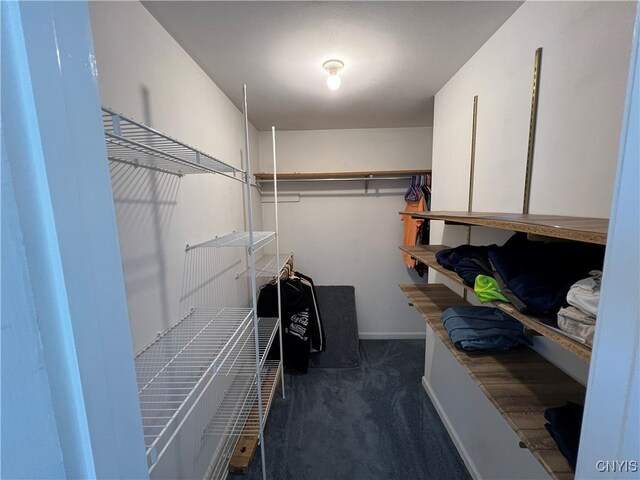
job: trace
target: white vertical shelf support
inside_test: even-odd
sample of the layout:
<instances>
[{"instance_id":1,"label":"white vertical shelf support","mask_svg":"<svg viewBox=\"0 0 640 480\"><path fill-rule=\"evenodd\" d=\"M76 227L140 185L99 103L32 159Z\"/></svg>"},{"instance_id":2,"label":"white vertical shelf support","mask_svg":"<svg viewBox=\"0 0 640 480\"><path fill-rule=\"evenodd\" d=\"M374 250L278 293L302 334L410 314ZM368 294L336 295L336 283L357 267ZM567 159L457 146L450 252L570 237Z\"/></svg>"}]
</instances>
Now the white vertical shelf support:
<instances>
[{"instance_id":1,"label":"white vertical shelf support","mask_svg":"<svg viewBox=\"0 0 640 480\"><path fill-rule=\"evenodd\" d=\"M251 287L253 314L254 331L258 332L257 297L255 255L253 241L253 213L251 183L251 168L249 146L249 135L246 85L243 85L243 111L244 133L244 149L246 162L245 169L245 186L247 194L248 220L249 244L249 261L251 273ZM255 335L255 349L256 371L255 379L257 390L258 411L259 423L259 437L262 465L262 474L263 480L266 480L266 466L264 444L264 428L262 398L262 384L260 370L259 339L258 335Z\"/></svg>"},{"instance_id":2,"label":"white vertical shelf support","mask_svg":"<svg viewBox=\"0 0 640 480\"><path fill-rule=\"evenodd\" d=\"M283 265L280 260L279 237L278 197L277 180L277 165L276 152L275 131L275 127L272 125L272 138L273 160L273 172L274 194L275 216L276 249L277 266ZM280 366L281 390L283 399L287 397L285 395L284 372L283 340L282 337L282 329L280 326L279 331ZM280 322L282 318L281 295L281 270L277 274L277 287L278 309L278 316Z\"/></svg>"}]
</instances>

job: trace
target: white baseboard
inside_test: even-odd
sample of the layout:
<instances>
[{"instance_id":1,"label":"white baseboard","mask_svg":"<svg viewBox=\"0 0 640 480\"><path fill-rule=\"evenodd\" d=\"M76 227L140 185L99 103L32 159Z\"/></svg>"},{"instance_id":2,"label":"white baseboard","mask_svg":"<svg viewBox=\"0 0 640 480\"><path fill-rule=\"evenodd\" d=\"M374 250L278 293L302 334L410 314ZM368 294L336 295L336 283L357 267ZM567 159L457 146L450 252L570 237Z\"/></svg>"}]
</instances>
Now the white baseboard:
<instances>
[{"instance_id":1,"label":"white baseboard","mask_svg":"<svg viewBox=\"0 0 640 480\"><path fill-rule=\"evenodd\" d=\"M359 332L359 338L363 340L375 340L398 339L425 339L425 332L372 332L368 333L364 332Z\"/></svg>"},{"instance_id":2,"label":"white baseboard","mask_svg":"<svg viewBox=\"0 0 640 480\"><path fill-rule=\"evenodd\" d=\"M424 376L422 376L422 382L423 386L439 415L458 451L470 474L474 479L479 480L482 478L477 470L473 461L470 457L465 447L449 419L445 411L442 407L437 397L431 388Z\"/></svg>"}]
</instances>

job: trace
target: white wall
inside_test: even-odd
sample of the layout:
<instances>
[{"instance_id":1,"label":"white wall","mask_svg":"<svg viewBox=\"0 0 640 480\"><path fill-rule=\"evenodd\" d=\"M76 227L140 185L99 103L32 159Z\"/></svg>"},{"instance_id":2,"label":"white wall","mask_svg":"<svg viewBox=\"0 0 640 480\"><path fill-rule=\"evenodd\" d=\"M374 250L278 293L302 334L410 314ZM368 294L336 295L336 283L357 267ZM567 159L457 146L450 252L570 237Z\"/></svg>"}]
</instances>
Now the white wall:
<instances>
[{"instance_id":1,"label":"white wall","mask_svg":"<svg viewBox=\"0 0 640 480\"><path fill-rule=\"evenodd\" d=\"M474 195L474 209L480 211L521 212L527 151L534 54L537 47L543 47L539 107L532 181L530 213L608 217L610 207L629 56L635 2L526 2L436 95L434 130L433 169L437 179L433 187L433 209L466 209L470 152L473 95L479 96Z\"/></svg>"},{"instance_id":2,"label":"white wall","mask_svg":"<svg viewBox=\"0 0 640 480\"><path fill-rule=\"evenodd\" d=\"M414 309L408 306L406 298L396 285L413 281L418 276L409 273L403 263L398 246L402 243L403 225L398 214L404 207L403 195L409 184L408 180L370 182L369 193L365 194L363 182L285 183L279 184L279 193L300 193L299 201L279 204L280 251L293 251L296 269L311 276L318 285L354 285L355 289L359 330L361 338L384 338L410 336L424 336L424 322ZM322 172L427 169L431 167L431 128L398 128L394 129L367 129L276 132L278 172ZM271 132L259 132L261 166L263 171L273 171ZM263 212L266 228L274 228L273 204L265 202Z\"/></svg>"},{"instance_id":3,"label":"white wall","mask_svg":"<svg viewBox=\"0 0 640 480\"><path fill-rule=\"evenodd\" d=\"M181 299L184 279L185 287L193 287L192 277L182 275L186 259L185 245L198 243L218 235L244 230L244 197L242 184L226 177L203 174L180 177L116 164L111 164L112 178L133 343L136 352L153 340L157 333L174 324L190 305L188 299ZM200 149L236 167L242 167L241 152L243 145L242 114L139 2L91 2L90 6L101 95L104 105ZM257 131L250 126L251 143L250 149L256 168L258 164ZM260 199L256 199L254 221L256 229L262 229ZM226 252L238 261L243 261L241 252Z\"/></svg>"}]
</instances>

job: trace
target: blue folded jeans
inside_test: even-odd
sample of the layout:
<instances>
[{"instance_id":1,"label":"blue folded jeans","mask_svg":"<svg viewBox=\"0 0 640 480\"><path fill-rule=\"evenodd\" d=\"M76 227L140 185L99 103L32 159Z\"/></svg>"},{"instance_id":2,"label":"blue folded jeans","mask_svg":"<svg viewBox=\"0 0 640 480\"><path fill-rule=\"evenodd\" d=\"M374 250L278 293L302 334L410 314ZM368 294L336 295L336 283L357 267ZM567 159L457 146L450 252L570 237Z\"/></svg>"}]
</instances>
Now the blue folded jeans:
<instances>
[{"instance_id":1,"label":"blue folded jeans","mask_svg":"<svg viewBox=\"0 0 640 480\"><path fill-rule=\"evenodd\" d=\"M475 306L458 306L449 308L442 313L441 317L443 324L456 348L467 351L503 351L521 344L532 345L531 341L523 332L524 327L520 322L507 314L493 307Z\"/></svg>"}]
</instances>

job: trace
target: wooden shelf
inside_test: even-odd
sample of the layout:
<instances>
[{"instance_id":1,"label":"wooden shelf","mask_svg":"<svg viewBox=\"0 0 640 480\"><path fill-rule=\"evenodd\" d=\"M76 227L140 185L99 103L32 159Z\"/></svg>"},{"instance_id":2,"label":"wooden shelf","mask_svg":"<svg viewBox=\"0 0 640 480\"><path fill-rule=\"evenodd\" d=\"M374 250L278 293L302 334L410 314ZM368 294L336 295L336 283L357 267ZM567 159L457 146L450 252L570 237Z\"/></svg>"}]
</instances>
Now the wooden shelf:
<instances>
[{"instance_id":1,"label":"wooden shelf","mask_svg":"<svg viewBox=\"0 0 640 480\"><path fill-rule=\"evenodd\" d=\"M465 304L465 301L442 284L399 285L413 306L421 313L430 327L512 428L524 446L528 448L552 477L561 480L574 478L570 466L545 428L544 410L562 405L567 401L583 404L586 389L528 347L523 347L499 354L468 354L455 348L440 319L443 310L451 306Z\"/></svg>"},{"instance_id":2,"label":"wooden shelf","mask_svg":"<svg viewBox=\"0 0 640 480\"><path fill-rule=\"evenodd\" d=\"M545 324L546 318L521 313L510 303L496 301L489 304L496 307L515 318L531 329L543 335L553 342L584 360L589 362L591 355L591 347L573 339L565 335L561 332ZM401 246L400 249L408 254L413 258L439 273L445 276L468 291L475 294L474 289L464 284L461 278L454 272L446 269L438 263L435 257L436 252L449 247L441 245L418 245L416 246Z\"/></svg>"},{"instance_id":3,"label":"wooden shelf","mask_svg":"<svg viewBox=\"0 0 640 480\"><path fill-rule=\"evenodd\" d=\"M431 173L431 170L426 169L424 170L399 170L377 171L366 171L334 172L317 172L299 173L295 172L289 173L277 173L277 180L314 180L337 179L345 179L354 178L358 179L368 177L401 177L415 175L426 175ZM268 181L273 180L273 173L254 173L256 180L263 180Z\"/></svg>"},{"instance_id":4,"label":"wooden shelf","mask_svg":"<svg viewBox=\"0 0 640 480\"><path fill-rule=\"evenodd\" d=\"M605 245L606 244L609 219L547 215L482 212L436 211L428 212L398 212L404 215L410 215L415 218L442 220L446 222L489 227L536 234L551 237Z\"/></svg>"}]
</instances>

